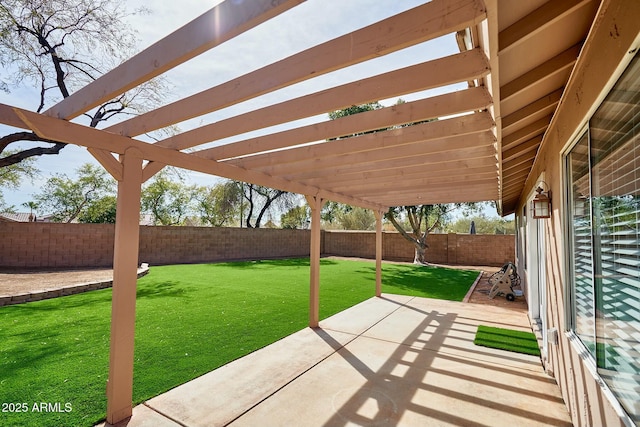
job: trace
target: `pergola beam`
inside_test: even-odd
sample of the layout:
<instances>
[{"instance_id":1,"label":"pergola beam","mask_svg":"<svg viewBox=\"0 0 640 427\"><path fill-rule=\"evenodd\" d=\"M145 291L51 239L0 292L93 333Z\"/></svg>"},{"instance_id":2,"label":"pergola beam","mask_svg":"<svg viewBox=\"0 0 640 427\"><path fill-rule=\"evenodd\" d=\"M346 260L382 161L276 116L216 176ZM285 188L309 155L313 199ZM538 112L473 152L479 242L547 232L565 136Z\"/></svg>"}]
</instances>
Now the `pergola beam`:
<instances>
[{"instance_id":1,"label":"pergola beam","mask_svg":"<svg viewBox=\"0 0 640 427\"><path fill-rule=\"evenodd\" d=\"M8 105L0 103L0 123L13 127L21 129L29 129L29 127L16 112L14 108Z\"/></svg>"},{"instance_id":2,"label":"pergola beam","mask_svg":"<svg viewBox=\"0 0 640 427\"><path fill-rule=\"evenodd\" d=\"M348 139L341 139L318 144L252 156L233 159L224 162L246 168L261 168L269 166L275 166L313 159L314 163L338 156L350 156L355 154L401 146L415 142L426 142L450 137L467 135L490 130L494 123L489 113L475 113L473 114L442 120L428 122L417 125L356 136Z\"/></svg>"},{"instance_id":3,"label":"pergola beam","mask_svg":"<svg viewBox=\"0 0 640 427\"><path fill-rule=\"evenodd\" d=\"M526 126L521 129L503 137L502 144L502 151L503 153L510 149L514 148L524 142L541 135L546 131L552 116L549 115Z\"/></svg>"},{"instance_id":4,"label":"pergola beam","mask_svg":"<svg viewBox=\"0 0 640 427\"><path fill-rule=\"evenodd\" d=\"M376 220L376 225L375 254L376 278L375 295L380 298L382 294L382 259L383 253L382 230L382 221L384 212L380 211L374 211L374 215Z\"/></svg>"},{"instance_id":5,"label":"pergola beam","mask_svg":"<svg viewBox=\"0 0 640 427\"><path fill-rule=\"evenodd\" d=\"M504 186L504 191L509 194L512 190L516 190L520 191L524 185L524 181L527 177L530 171L530 168L526 170L510 176L508 182L506 182Z\"/></svg>"},{"instance_id":6,"label":"pergola beam","mask_svg":"<svg viewBox=\"0 0 640 427\"><path fill-rule=\"evenodd\" d=\"M498 36L499 50L500 54L532 38L539 33L557 22L577 9L590 2L590 0L566 0L562 1L549 1L526 16L500 32Z\"/></svg>"},{"instance_id":7,"label":"pergola beam","mask_svg":"<svg viewBox=\"0 0 640 427\"><path fill-rule=\"evenodd\" d=\"M246 182L250 182L301 194L317 194L320 189L262 173L258 171L248 170L210 160L129 138L113 134L100 130L53 118L28 111L15 108L16 112L29 127L40 136L49 139L94 148L102 149L121 154L130 147L135 147L142 153L143 159L177 167ZM324 191L327 198L336 201L372 209L384 208L384 206L356 199L349 196Z\"/></svg>"},{"instance_id":8,"label":"pergola beam","mask_svg":"<svg viewBox=\"0 0 640 427\"><path fill-rule=\"evenodd\" d=\"M436 188L442 192L456 192L460 187L461 181L448 183L438 182L434 182L428 180L416 180L416 182L403 182L391 183L385 186L379 186L376 188L367 188L359 190L355 190L351 193L355 196L364 197L374 199L380 195L388 194L390 191L396 194L401 194L404 192L409 192L424 191L425 188ZM498 177L497 174L493 176L476 179L472 181L467 181L466 187L470 188L478 186L489 187L496 186Z\"/></svg>"},{"instance_id":9,"label":"pergola beam","mask_svg":"<svg viewBox=\"0 0 640 427\"><path fill-rule=\"evenodd\" d=\"M416 156L401 158L396 158L385 161L379 161L356 165L335 166L331 166L321 170L312 170L284 176L290 179L303 182L308 179L317 179L340 174L344 174L358 172L373 172L417 166L431 167L433 165L448 161L452 157L464 162L479 159L486 159L486 164L497 164L495 148L491 146L479 146L481 147L468 148L463 151L457 151L436 153L428 156Z\"/></svg>"},{"instance_id":10,"label":"pergola beam","mask_svg":"<svg viewBox=\"0 0 640 427\"><path fill-rule=\"evenodd\" d=\"M240 34L301 3L306 0L255 0L240 3L228 0L219 4L140 53L74 93L49 109L45 114L55 117L69 120L163 73Z\"/></svg>"},{"instance_id":11,"label":"pergola beam","mask_svg":"<svg viewBox=\"0 0 640 427\"><path fill-rule=\"evenodd\" d=\"M553 114L559 102L562 95L563 90L562 88L544 96L514 112L506 116L502 119L503 131L503 135L507 135L514 132L518 129L524 126L520 123L530 120L536 120L542 117Z\"/></svg>"},{"instance_id":12,"label":"pergola beam","mask_svg":"<svg viewBox=\"0 0 640 427\"><path fill-rule=\"evenodd\" d=\"M480 173L476 171L472 171L464 170L464 172L457 171L457 174L450 174L446 176L439 174L414 174L397 179L379 178L346 183L339 185L328 185L327 188L333 191L344 192L351 194L355 194L359 192L372 191L379 189L400 188L406 186L422 187L432 185L446 185L450 187L454 185L464 185L464 183L474 182L488 178L495 179L497 176L497 170L495 167L486 172Z\"/></svg>"},{"instance_id":13,"label":"pergola beam","mask_svg":"<svg viewBox=\"0 0 640 427\"><path fill-rule=\"evenodd\" d=\"M343 167L353 170L363 166L368 170L375 170L378 163L400 167L406 158L410 163L418 159L425 164L438 162L453 158L460 159L495 154L494 139L491 130L467 135L456 136L430 141L418 140L414 142L401 140L403 133L395 135L400 141L385 148L369 151L332 157L305 160L288 164L261 167L256 169L271 175L284 176L303 174L324 174L326 170L332 170L336 168Z\"/></svg>"},{"instance_id":14,"label":"pergola beam","mask_svg":"<svg viewBox=\"0 0 640 427\"><path fill-rule=\"evenodd\" d=\"M426 193L403 194L399 195L391 194L387 197L381 197L377 199L384 203L394 206L405 206L425 204L454 203L494 201L498 196L498 190L495 184L493 189L488 188L451 193L452 192L438 193L424 192Z\"/></svg>"},{"instance_id":15,"label":"pergola beam","mask_svg":"<svg viewBox=\"0 0 640 427\"><path fill-rule=\"evenodd\" d=\"M423 177L436 176L441 177L459 174L460 169L470 173L476 172L480 173L498 170L495 158L493 159L480 158L476 159L447 161L436 164L425 165L421 164L407 167L401 167L381 170L339 174L305 179L300 181L310 185L318 185L322 184L325 188L331 188L337 185L346 185L365 180L368 182L380 180L387 181L399 179L403 179L414 176L425 176Z\"/></svg>"},{"instance_id":16,"label":"pergola beam","mask_svg":"<svg viewBox=\"0 0 640 427\"><path fill-rule=\"evenodd\" d=\"M451 195L451 188L434 186L433 188L425 188L423 187L418 189L414 188L402 189L397 191L393 190L390 190L390 197L396 196L400 198L411 195L421 196L427 198L431 196ZM478 183L480 184L471 183L462 190L458 189L456 193L464 194L480 192L487 192L497 195L497 176L489 183ZM379 194L380 200L384 200L387 198Z\"/></svg>"},{"instance_id":17,"label":"pergola beam","mask_svg":"<svg viewBox=\"0 0 640 427\"><path fill-rule=\"evenodd\" d=\"M516 158L508 162L504 163L503 168L503 174L506 178L515 171L519 171L522 169L528 167L524 165L530 165L534 158L536 153L529 153L529 154L522 156Z\"/></svg>"},{"instance_id":18,"label":"pergola beam","mask_svg":"<svg viewBox=\"0 0 640 427\"><path fill-rule=\"evenodd\" d=\"M532 151L536 151L538 148L544 136L539 135L506 151L503 151L503 162L508 162L524 155Z\"/></svg>"},{"instance_id":19,"label":"pergola beam","mask_svg":"<svg viewBox=\"0 0 640 427\"><path fill-rule=\"evenodd\" d=\"M279 149L312 142L370 131L410 123L471 111L483 110L493 102L485 88L478 87L396 105L340 118L254 138L199 151L195 153L202 157L220 160Z\"/></svg>"},{"instance_id":20,"label":"pergola beam","mask_svg":"<svg viewBox=\"0 0 640 427\"><path fill-rule=\"evenodd\" d=\"M107 423L114 424L132 415L135 316L137 269L139 253L139 234L140 204L142 177L142 153L135 148L128 148L121 158L123 167L121 179L118 184L113 267L113 283L109 364L109 374L107 386Z\"/></svg>"},{"instance_id":21,"label":"pergola beam","mask_svg":"<svg viewBox=\"0 0 640 427\"><path fill-rule=\"evenodd\" d=\"M514 80L502 86L500 90L502 103L512 98L536 85L540 85L546 80L552 78L560 73L568 73L575 63L580 51L580 46L576 45L568 49Z\"/></svg>"},{"instance_id":22,"label":"pergola beam","mask_svg":"<svg viewBox=\"0 0 640 427\"><path fill-rule=\"evenodd\" d=\"M374 188L381 185L391 185L398 181L404 182L405 181L411 182L417 180L430 180L437 183L441 181L445 181L462 177L467 180L475 179L477 177L482 177L497 176L497 166L489 167L469 169L464 169L463 174L458 170L450 170L445 173L441 172L432 172L425 168L422 172L407 174L401 174L402 169L398 170L397 176L391 177L381 177L363 178L355 180L346 180L339 182L332 182L325 185L326 188L332 191L349 193L351 191L358 188Z\"/></svg>"},{"instance_id":23,"label":"pergola beam","mask_svg":"<svg viewBox=\"0 0 640 427\"><path fill-rule=\"evenodd\" d=\"M405 94L439 87L483 76L489 72L489 66L485 56L480 50L473 50L389 72L279 103L181 133L159 141L156 145L180 150L215 141L224 138L300 119L311 117L350 106L400 96Z\"/></svg>"},{"instance_id":24,"label":"pergola beam","mask_svg":"<svg viewBox=\"0 0 640 427\"><path fill-rule=\"evenodd\" d=\"M94 148L86 148L89 152L113 177L117 181L121 181L123 176L123 167L121 163L108 151L103 150Z\"/></svg>"},{"instance_id":25,"label":"pergola beam","mask_svg":"<svg viewBox=\"0 0 640 427\"><path fill-rule=\"evenodd\" d=\"M107 128L111 132L132 136L138 135L189 119L203 115L314 77L371 59L472 26L484 19L486 14L484 4L479 0L449 0L430 2L314 47L217 86L155 110Z\"/></svg>"},{"instance_id":26,"label":"pergola beam","mask_svg":"<svg viewBox=\"0 0 640 427\"><path fill-rule=\"evenodd\" d=\"M314 328L318 327L319 323L319 287L321 240L321 211L325 201L320 195L305 195L306 199L311 209L310 269L310 292L309 327Z\"/></svg>"}]
</instances>

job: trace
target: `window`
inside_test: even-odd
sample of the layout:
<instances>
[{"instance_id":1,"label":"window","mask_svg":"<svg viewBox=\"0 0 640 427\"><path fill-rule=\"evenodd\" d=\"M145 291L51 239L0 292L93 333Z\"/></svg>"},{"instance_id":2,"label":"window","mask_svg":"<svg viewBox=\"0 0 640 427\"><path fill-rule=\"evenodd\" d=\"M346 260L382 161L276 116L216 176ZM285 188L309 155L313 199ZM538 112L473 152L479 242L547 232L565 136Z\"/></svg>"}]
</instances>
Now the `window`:
<instances>
[{"instance_id":1,"label":"window","mask_svg":"<svg viewBox=\"0 0 640 427\"><path fill-rule=\"evenodd\" d=\"M571 328L583 343L597 367L598 372L636 424L640 424L640 406L637 401L640 388L640 56L636 56L589 121L587 129L566 156L570 249L569 255L572 314Z\"/></svg>"}]
</instances>

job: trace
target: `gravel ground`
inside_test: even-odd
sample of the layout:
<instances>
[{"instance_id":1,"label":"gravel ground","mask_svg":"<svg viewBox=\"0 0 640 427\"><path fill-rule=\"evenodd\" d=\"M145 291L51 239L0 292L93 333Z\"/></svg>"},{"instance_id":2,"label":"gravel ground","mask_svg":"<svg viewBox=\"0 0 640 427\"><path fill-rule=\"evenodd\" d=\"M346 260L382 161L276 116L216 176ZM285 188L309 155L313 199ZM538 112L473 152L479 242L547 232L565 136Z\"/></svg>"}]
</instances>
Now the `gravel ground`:
<instances>
[{"instance_id":1,"label":"gravel ground","mask_svg":"<svg viewBox=\"0 0 640 427\"><path fill-rule=\"evenodd\" d=\"M101 281L112 280L113 276L113 269L75 269L73 270L64 270L48 271L38 270L28 271L22 270L14 272L12 271L0 271L0 294L5 296L38 291L61 288L66 286Z\"/></svg>"},{"instance_id":2,"label":"gravel ground","mask_svg":"<svg viewBox=\"0 0 640 427\"><path fill-rule=\"evenodd\" d=\"M5 296L44 290L60 288L71 285L110 280L113 278L113 269L83 269L47 271L38 270L28 271L12 271L0 270L0 294ZM526 309L527 305L524 297L519 297L513 302L509 302L501 295L492 300L487 297L491 287L488 282L488 278L495 272L499 270L499 267L477 266L461 266L437 265L443 267L484 271L483 276L478 283L469 300L470 303L483 304L515 309ZM336 258L353 260L353 258L334 257Z\"/></svg>"}]
</instances>

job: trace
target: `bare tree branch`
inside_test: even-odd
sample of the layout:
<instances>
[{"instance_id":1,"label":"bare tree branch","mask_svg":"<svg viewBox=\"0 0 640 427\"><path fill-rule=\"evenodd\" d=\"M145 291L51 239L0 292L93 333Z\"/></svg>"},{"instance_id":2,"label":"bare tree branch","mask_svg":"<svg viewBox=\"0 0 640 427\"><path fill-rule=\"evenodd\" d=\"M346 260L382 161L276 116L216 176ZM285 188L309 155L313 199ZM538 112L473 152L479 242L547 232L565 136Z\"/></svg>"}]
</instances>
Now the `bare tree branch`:
<instances>
[{"instance_id":1,"label":"bare tree branch","mask_svg":"<svg viewBox=\"0 0 640 427\"><path fill-rule=\"evenodd\" d=\"M55 143L54 147L38 147L25 150L19 152L9 156L0 159L0 167L4 167L12 165L20 162L27 158L44 155L57 154L68 144L62 143Z\"/></svg>"}]
</instances>

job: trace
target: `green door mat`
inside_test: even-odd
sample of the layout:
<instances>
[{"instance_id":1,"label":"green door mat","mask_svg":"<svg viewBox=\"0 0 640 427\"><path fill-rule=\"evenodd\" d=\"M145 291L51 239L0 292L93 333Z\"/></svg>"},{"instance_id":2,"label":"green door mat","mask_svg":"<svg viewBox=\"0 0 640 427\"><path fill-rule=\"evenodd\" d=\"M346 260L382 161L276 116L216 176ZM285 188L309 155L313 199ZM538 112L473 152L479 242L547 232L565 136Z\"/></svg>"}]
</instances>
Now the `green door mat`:
<instances>
[{"instance_id":1,"label":"green door mat","mask_svg":"<svg viewBox=\"0 0 640 427\"><path fill-rule=\"evenodd\" d=\"M509 351L537 356L540 356L540 353L537 340L534 333L479 325L474 341L474 344L487 347L501 349Z\"/></svg>"}]
</instances>

